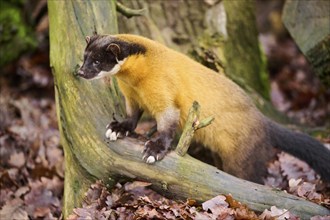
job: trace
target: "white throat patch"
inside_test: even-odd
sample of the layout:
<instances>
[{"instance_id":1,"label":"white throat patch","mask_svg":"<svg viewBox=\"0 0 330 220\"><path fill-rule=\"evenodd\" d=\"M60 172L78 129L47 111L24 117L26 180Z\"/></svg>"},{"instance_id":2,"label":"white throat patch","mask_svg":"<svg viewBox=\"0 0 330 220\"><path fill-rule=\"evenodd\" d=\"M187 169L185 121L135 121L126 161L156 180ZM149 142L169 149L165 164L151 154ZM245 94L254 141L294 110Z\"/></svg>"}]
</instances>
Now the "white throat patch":
<instances>
[{"instance_id":1,"label":"white throat patch","mask_svg":"<svg viewBox=\"0 0 330 220\"><path fill-rule=\"evenodd\" d=\"M107 76L111 76L117 74L120 70L122 65L123 65L127 58L124 59L120 61L116 61L119 62L109 71L100 71L96 77L92 78L93 79L99 79Z\"/></svg>"}]
</instances>

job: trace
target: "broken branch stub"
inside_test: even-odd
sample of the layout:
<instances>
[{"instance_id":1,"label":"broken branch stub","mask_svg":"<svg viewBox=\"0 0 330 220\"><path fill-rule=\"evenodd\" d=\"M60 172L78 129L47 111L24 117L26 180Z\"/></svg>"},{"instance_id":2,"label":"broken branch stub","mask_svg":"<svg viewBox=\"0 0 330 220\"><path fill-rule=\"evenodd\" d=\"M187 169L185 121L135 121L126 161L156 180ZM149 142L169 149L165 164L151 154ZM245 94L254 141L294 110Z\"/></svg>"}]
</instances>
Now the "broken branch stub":
<instances>
[{"instance_id":1,"label":"broken branch stub","mask_svg":"<svg viewBox=\"0 0 330 220\"><path fill-rule=\"evenodd\" d=\"M198 102L194 101L192 106L189 111L186 123L185 124L183 131L178 144L175 151L176 152L181 156L184 156L187 152L188 150L194 135L195 131L208 125L214 120L214 117L209 117L201 121L199 121L200 110L200 106Z\"/></svg>"}]
</instances>

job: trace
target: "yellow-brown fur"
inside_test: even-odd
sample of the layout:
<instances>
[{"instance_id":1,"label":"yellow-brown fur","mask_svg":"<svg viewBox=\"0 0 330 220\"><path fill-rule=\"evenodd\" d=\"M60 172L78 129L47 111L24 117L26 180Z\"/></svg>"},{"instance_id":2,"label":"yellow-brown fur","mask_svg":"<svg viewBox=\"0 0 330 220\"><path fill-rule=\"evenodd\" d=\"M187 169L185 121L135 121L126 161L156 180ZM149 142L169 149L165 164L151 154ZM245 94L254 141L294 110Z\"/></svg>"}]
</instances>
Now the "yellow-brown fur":
<instances>
[{"instance_id":1,"label":"yellow-brown fur","mask_svg":"<svg viewBox=\"0 0 330 220\"><path fill-rule=\"evenodd\" d=\"M243 178L252 178L254 170L247 171L248 165L240 166L243 161L248 161L251 157L251 165L256 158L255 143L256 142L266 136L263 116L258 112L251 101L237 85L223 75L215 72L207 68L185 56L158 43L142 38L125 35L117 35L118 38L123 40L141 44L145 46L148 52L144 55L135 55L128 57L121 69L116 75L119 81L119 86L125 97L134 105L138 105L143 109L147 111L155 118L167 108L173 105L180 110L180 128L184 125L189 109L195 100L199 102L201 106L201 119L210 116L215 116L215 121L209 126L198 131L195 137L197 141L202 143L213 151L218 153L223 161L224 170Z\"/></svg>"}]
</instances>

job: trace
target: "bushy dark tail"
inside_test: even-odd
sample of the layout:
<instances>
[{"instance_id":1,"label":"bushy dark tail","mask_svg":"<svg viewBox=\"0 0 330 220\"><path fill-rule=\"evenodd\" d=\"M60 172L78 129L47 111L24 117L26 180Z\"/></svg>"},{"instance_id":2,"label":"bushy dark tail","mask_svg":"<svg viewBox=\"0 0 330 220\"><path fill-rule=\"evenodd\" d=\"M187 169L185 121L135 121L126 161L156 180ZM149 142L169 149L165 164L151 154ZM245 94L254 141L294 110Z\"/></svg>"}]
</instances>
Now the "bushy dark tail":
<instances>
[{"instance_id":1,"label":"bushy dark tail","mask_svg":"<svg viewBox=\"0 0 330 220\"><path fill-rule=\"evenodd\" d=\"M310 165L317 173L321 175L322 179L330 183L330 150L325 147L325 146L315 139L305 134L292 131L277 124L273 122L269 122L269 133L271 142L273 146L282 150L304 161Z\"/></svg>"}]
</instances>

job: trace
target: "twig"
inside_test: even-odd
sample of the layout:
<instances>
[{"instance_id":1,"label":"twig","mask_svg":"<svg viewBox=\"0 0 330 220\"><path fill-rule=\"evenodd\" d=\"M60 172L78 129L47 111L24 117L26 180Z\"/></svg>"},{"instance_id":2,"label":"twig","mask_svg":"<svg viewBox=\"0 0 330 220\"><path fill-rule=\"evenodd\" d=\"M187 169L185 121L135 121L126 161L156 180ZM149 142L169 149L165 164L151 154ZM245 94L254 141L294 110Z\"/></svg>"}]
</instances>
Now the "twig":
<instances>
[{"instance_id":1,"label":"twig","mask_svg":"<svg viewBox=\"0 0 330 220\"><path fill-rule=\"evenodd\" d=\"M209 117L208 117L202 120L198 125L196 129L196 130L200 129L209 125L213 122L214 118L215 117L211 116Z\"/></svg>"},{"instance_id":2,"label":"twig","mask_svg":"<svg viewBox=\"0 0 330 220\"><path fill-rule=\"evenodd\" d=\"M125 6L117 1L116 4L116 8L118 12L119 12L128 18L130 18L134 16L140 16L144 14L145 10L146 9L132 9Z\"/></svg>"},{"instance_id":3,"label":"twig","mask_svg":"<svg viewBox=\"0 0 330 220\"><path fill-rule=\"evenodd\" d=\"M214 120L214 117L209 117L201 121L199 121L200 109L200 105L195 100L192 106L189 111L187 120L184 127L183 131L178 144L175 151L181 156L184 156L188 150L192 140L195 131L208 125Z\"/></svg>"}]
</instances>

